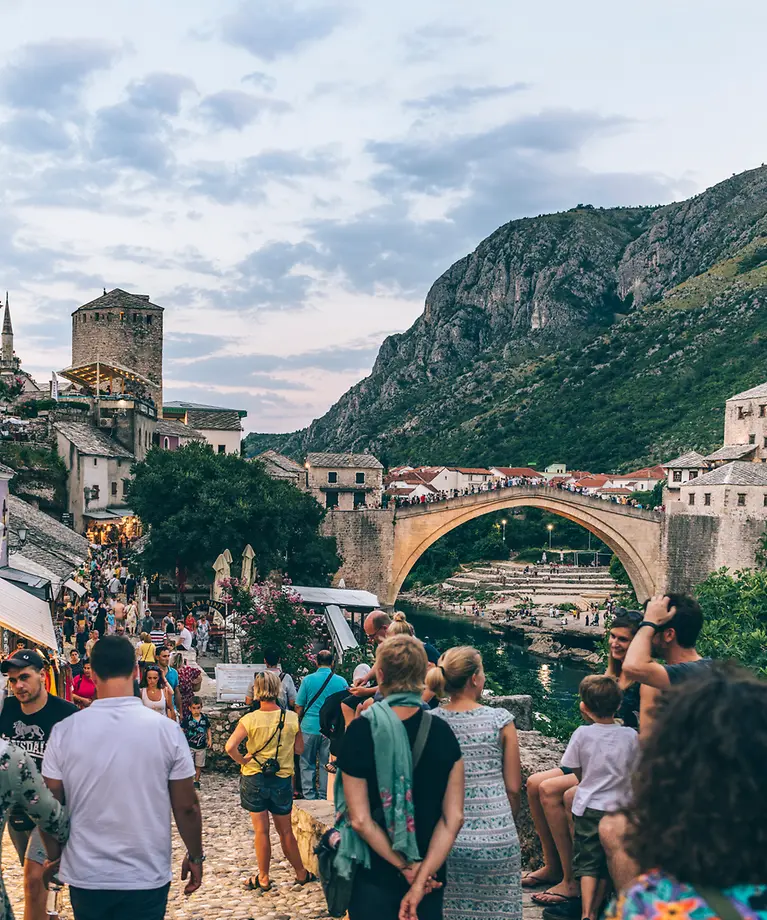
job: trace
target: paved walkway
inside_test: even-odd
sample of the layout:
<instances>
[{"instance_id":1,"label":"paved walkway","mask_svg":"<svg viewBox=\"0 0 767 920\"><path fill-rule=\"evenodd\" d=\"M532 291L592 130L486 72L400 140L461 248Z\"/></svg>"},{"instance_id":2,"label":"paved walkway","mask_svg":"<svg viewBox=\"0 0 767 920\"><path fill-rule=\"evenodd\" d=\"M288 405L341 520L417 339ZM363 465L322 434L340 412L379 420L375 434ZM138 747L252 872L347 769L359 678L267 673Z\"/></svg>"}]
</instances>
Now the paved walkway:
<instances>
[{"instance_id":1,"label":"paved walkway","mask_svg":"<svg viewBox=\"0 0 767 920\"><path fill-rule=\"evenodd\" d=\"M302 887L295 884L293 871L283 857L275 834L273 840L272 880L275 888L267 893L247 892L242 884L255 870L252 829L248 817L240 808L237 776L203 775L203 787L200 796L203 813L206 859L203 887L188 899L183 896L183 885L180 880L180 867L184 849L178 836L174 831L173 848L174 874L166 920L317 920L328 917L320 884L315 883ZM3 874L7 890L18 920L23 916L22 872L6 833L3 842ZM541 912L533 907L526 893L525 902L525 920L539 920ZM67 894L62 895L61 917L73 920Z\"/></svg>"}]
</instances>

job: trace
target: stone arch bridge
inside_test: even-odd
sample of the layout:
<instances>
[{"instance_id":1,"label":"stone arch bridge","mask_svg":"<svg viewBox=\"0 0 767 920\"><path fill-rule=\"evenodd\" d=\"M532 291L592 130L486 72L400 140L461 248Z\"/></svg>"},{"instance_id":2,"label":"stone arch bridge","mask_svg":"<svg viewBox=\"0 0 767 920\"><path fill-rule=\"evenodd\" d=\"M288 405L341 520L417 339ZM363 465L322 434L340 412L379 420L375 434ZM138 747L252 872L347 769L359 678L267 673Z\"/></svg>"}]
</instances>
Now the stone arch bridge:
<instances>
[{"instance_id":1,"label":"stone arch bridge","mask_svg":"<svg viewBox=\"0 0 767 920\"><path fill-rule=\"evenodd\" d=\"M365 588L376 593L383 606L393 606L406 576L423 553L442 536L457 527L479 516L517 507L538 507L580 524L609 546L622 562L641 601L665 587L666 575L662 546L664 514L640 509L554 488L520 486L475 493L444 501L389 509L329 513L325 520L325 532L336 537L343 564L336 577L336 582L343 577L347 587Z\"/></svg>"}]
</instances>

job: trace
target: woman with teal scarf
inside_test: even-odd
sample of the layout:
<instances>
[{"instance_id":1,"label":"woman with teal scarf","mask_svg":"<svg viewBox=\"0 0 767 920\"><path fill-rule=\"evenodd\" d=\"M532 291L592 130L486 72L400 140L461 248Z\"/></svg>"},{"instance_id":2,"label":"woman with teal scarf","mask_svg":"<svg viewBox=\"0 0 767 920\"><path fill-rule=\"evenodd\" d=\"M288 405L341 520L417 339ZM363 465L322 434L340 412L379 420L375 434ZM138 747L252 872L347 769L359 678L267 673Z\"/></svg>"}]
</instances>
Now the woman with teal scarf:
<instances>
[{"instance_id":1,"label":"woman with teal scarf","mask_svg":"<svg viewBox=\"0 0 767 920\"><path fill-rule=\"evenodd\" d=\"M421 700L428 663L422 643L409 636L396 636L379 646L376 663L380 677L379 689L384 697L349 725L337 763L343 775L336 782L336 826L342 835L335 866L353 881L349 920L398 920L441 920L445 863L463 821L464 773L459 744L447 723L424 715Z\"/></svg>"}]
</instances>

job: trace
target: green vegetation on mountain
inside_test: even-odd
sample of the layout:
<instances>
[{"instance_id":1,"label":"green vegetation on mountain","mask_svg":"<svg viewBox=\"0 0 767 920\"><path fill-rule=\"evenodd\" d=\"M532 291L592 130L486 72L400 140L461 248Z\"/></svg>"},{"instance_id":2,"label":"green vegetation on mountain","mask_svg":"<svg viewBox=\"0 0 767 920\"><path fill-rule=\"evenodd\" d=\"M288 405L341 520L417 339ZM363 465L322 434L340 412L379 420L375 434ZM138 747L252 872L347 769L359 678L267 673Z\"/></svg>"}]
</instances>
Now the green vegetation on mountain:
<instances>
[{"instance_id":1,"label":"green vegetation on mountain","mask_svg":"<svg viewBox=\"0 0 767 920\"><path fill-rule=\"evenodd\" d=\"M250 436L249 451L273 446L299 458L306 450L372 450L385 463L539 465L563 460L571 469L625 470L664 460L689 449L707 451L721 444L725 398L767 380L767 167L733 177L687 201L658 208L608 209L580 207L565 213L515 221L499 229L433 284L423 313L410 330L385 340L371 375L351 389L322 418L290 436Z\"/></svg>"}]
</instances>

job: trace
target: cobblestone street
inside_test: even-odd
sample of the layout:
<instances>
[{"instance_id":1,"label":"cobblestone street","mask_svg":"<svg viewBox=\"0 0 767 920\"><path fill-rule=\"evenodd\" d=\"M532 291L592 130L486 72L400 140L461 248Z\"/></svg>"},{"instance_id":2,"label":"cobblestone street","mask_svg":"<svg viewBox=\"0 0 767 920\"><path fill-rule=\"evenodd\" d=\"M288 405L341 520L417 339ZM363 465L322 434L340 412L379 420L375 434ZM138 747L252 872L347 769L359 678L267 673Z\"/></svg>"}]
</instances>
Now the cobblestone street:
<instances>
[{"instance_id":1,"label":"cobblestone street","mask_svg":"<svg viewBox=\"0 0 767 920\"><path fill-rule=\"evenodd\" d=\"M180 866L184 850L179 837L174 832L173 847L174 879L172 883L167 914L168 920L315 920L328 917L320 884L315 882L304 887L294 884L294 873L283 856L274 833L271 877L274 887L269 893L247 892L242 885L256 869L252 830L248 816L240 807L237 776L203 775L203 785L200 793L203 815L206 858L203 887L188 899L183 894L183 884L180 879ZM17 919L23 916L22 871L6 832L3 841L3 876ZM527 894L525 900L525 920L538 920L541 911L532 907ZM68 898L65 891L62 897L61 916L67 920L73 920Z\"/></svg>"}]
</instances>

